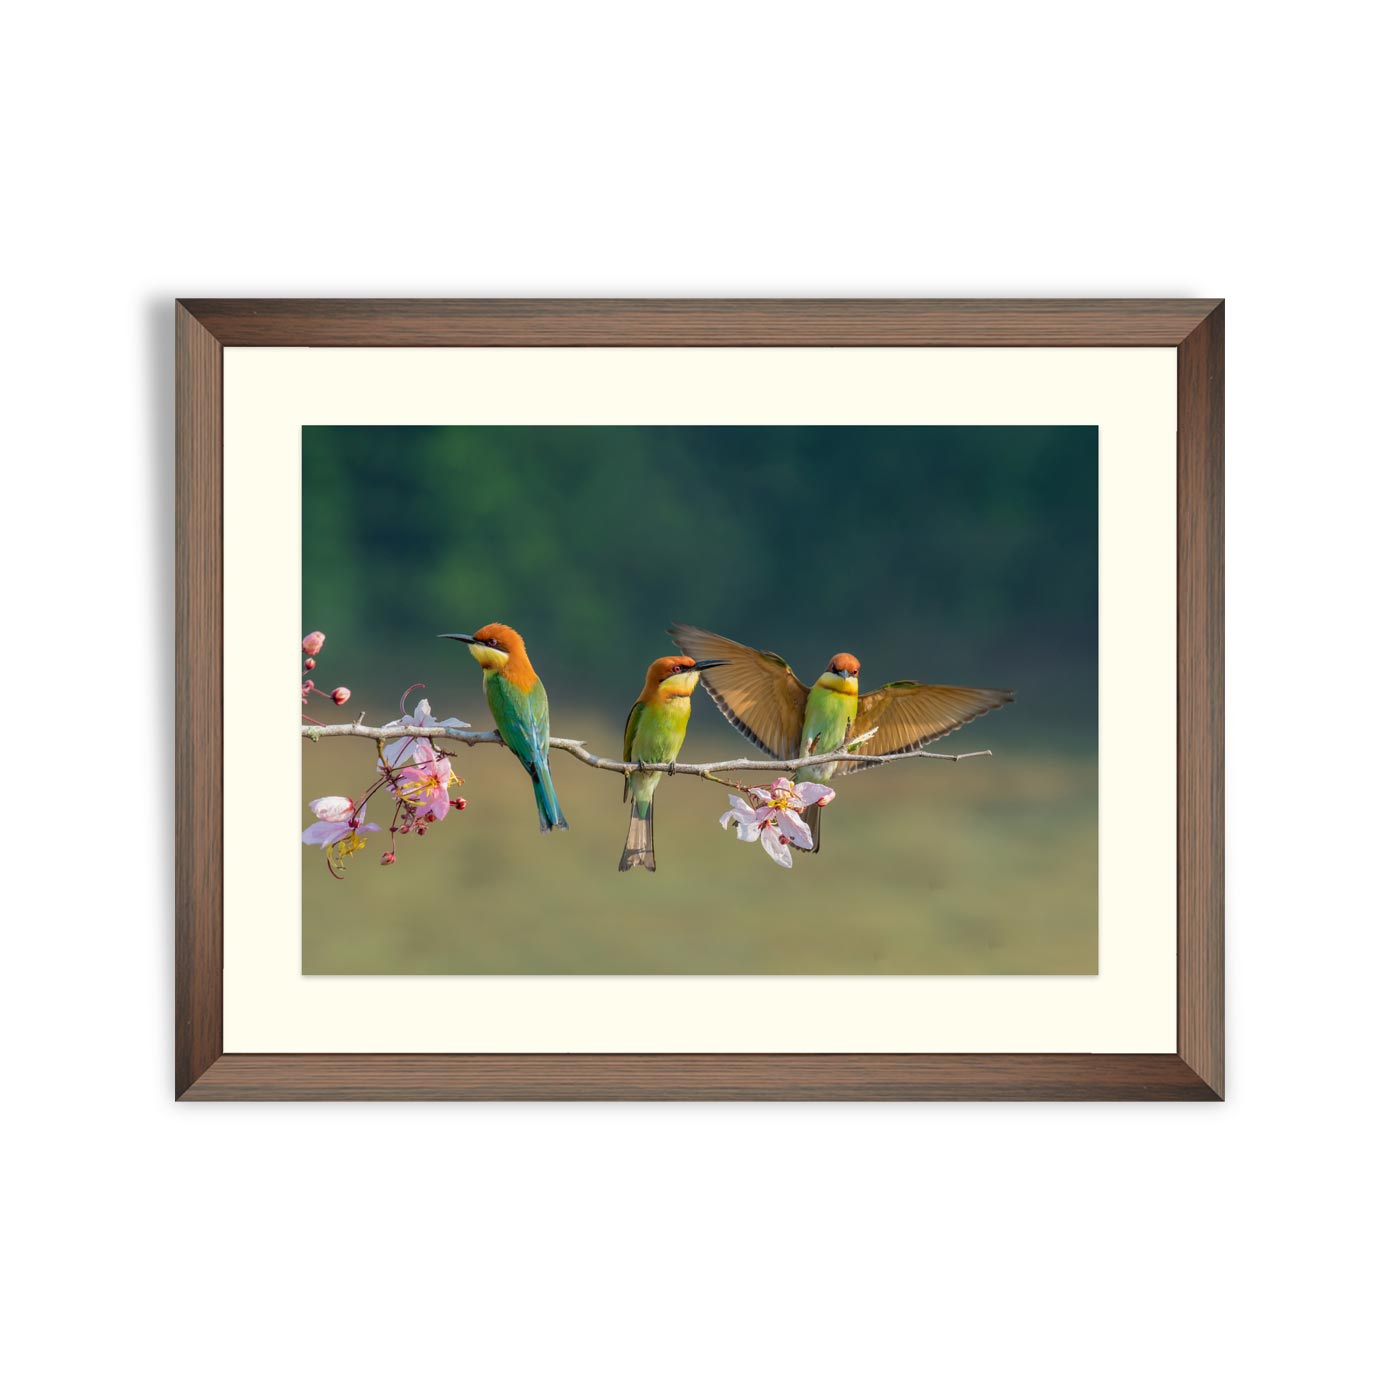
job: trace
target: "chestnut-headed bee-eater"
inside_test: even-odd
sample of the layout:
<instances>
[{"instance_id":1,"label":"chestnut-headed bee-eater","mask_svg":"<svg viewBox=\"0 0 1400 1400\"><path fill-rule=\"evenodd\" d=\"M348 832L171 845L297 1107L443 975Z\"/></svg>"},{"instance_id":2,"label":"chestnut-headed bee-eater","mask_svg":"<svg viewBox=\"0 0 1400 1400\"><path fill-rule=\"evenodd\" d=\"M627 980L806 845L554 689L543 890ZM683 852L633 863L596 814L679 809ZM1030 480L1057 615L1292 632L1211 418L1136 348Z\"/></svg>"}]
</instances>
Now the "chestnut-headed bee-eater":
<instances>
[{"instance_id":1,"label":"chestnut-headed bee-eater","mask_svg":"<svg viewBox=\"0 0 1400 1400\"><path fill-rule=\"evenodd\" d=\"M718 658L730 663L716 677L703 676L704 686L728 721L771 757L789 759L838 750L851 737L877 727L879 731L859 747L862 754L883 755L910 752L1015 699L1012 691L897 681L862 695L859 689L860 663L850 652L836 653L810 689L798 680L786 661L773 652L760 651L692 626L677 623L669 631L685 650L697 656ZM831 777L879 765L844 760L800 768L792 780L827 782ZM812 832L814 853L819 847L822 808L811 806L802 813Z\"/></svg>"},{"instance_id":2,"label":"chestnut-headed bee-eater","mask_svg":"<svg viewBox=\"0 0 1400 1400\"><path fill-rule=\"evenodd\" d=\"M546 692L528 657L522 636L509 626L493 622L478 629L474 634L439 634L443 637L465 643L483 670L483 687L487 704L503 742L531 776L541 832L568 828L556 795L549 766L549 710Z\"/></svg>"},{"instance_id":3,"label":"chestnut-headed bee-eater","mask_svg":"<svg viewBox=\"0 0 1400 1400\"><path fill-rule=\"evenodd\" d=\"M649 666L644 687L628 715L623 744L623 762L670 764L678 757L686 732L691 710L691 697L702 671L725 663L716 660L697 662L687 655L660 657ZM631 812L627 837L619 865L620 872L639 866L654 872L656 868L653 834L654 793L663 775L661 771L641 771L625 775L624 800L631 799Z\"/></svg>"}]
</instances>

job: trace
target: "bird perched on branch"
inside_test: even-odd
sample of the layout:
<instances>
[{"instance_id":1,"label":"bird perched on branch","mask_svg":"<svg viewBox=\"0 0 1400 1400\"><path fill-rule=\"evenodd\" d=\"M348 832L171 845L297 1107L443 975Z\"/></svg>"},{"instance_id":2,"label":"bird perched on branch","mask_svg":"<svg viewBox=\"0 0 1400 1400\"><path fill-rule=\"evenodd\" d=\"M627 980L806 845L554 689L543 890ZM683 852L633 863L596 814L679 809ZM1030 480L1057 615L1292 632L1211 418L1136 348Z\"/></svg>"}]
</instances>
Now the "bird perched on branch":
<instances>
[{"instance_id":1,"label":"bird perched on branch","mask_svg":"<svg viewBox=\"0 0 1400 1400\"><path fill-rule=\"evenodd\" d=\"M490 623L473 634L439 634L445 638L465 643L482 669L484 695L502 740L531 776L541 832L569 829L556 796L549 765L549 710L546 692L531 664L521 635L506 624Z\"/></svg>"},{"instance_id":2,"label":"bird perched on branch","mask_svg":"<svg viewBox=\"0 0 1400 1400\"><path fill-rule=\"evenodd\" d=\"M859 688L860 663L850 652L836 653L811 688L801 683L783 658L770 651L761 651L693 626L678 623L668 630L688 653L729 663L717 677L705 676L702 682L724 716L735 728L773 758L788 760L840 750L853 736L879 729L858 751L875 756L910 752L1015 699L1012 691L896 681L861 696ZM802 767L793 774L794 781L828 781L831 777L878 765L849 760ZM809 807L804 814L812 830L814 853L820 846L821 807Z\"/></svg>"},{"instance_id":3,"label":"bird perched on branch","mask_svg":"<svg viewBox=\"0 0 1400 1400\"><path fill-rule=\"evenodd\" d=\"M697 662L688 655L660 657L648 667L646 682L626 721L622 761L652 764L671 764L678 756L684 740L691 711L690 698L704 670L723 664L720 660ZM624 800L631 799L631 813L626 841L619 865L620 872L639 867L656 871L653 835L654 793L663 774L659 771L640 771L625 775Z\"/></svg>"}]
</instances>

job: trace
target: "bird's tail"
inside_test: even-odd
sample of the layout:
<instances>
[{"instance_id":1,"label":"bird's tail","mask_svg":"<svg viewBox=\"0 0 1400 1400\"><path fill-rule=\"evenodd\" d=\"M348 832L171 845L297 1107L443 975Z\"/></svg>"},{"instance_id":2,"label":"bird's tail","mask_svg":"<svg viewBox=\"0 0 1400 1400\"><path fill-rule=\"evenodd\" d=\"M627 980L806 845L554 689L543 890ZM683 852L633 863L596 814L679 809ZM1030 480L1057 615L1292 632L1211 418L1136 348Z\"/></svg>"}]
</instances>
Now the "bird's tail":
<instances>
[{"instance_id":1,"label":"bird's tail","mask_svg":"<svg viewBox=\"0 0 1400 1400\"><path fill-rule=\"evenodd\" d=\"M531 773L541 832L548 832L554 829L568 830L568 824L559 805L547 759L531 769Z\"/></svg>"},{"instance_id":2,"label":"bird's tail","mask_svg":"<svg viewBox=\"0 0 1400 1400\"><path fill-rule=\"evenodd\" d=\"M631 813L626 841L619 864L619 871L626 871L636 866L655 872L656 862L653 838L653 815L654 799L634 797L631 808Z\"/></svg>"},{"instance_id":3,"label":"bird's tail","mask_svg":"<svg viewBox=\"0 0 1400 1400\"><path fill-rule=\"evenodd\" d=\"M822 808L813 804L804 810L802 814L803 819L807 824L811 833L813 843L809 853L814 854L820 849L820 835ZM802 850L799 846L794 845L793 850Z\"/></svg>"}]
</instances>

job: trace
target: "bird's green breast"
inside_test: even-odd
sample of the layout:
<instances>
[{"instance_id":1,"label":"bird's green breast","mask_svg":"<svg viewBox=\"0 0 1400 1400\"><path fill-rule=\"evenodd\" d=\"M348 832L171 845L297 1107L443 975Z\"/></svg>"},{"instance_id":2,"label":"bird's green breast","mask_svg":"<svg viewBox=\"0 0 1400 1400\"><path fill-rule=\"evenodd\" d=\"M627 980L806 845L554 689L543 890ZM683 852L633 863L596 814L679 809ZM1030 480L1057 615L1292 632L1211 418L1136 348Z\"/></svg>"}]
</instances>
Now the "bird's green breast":
<instances>
[{"instance_id":1,"label":"bird's green breast","mask_svg":"<svg viewBox=\"0 0 1400 1400\"><path fill-rule=\"evenodd\" d=\"M691 707L687 696L666 701L645 703L640 707L632 747L632 760L650 763L671 762L679 753L686 734Z\"/></svg>"},{"instance_id":2,"label":"bird's green breast","mask_svg":"<svg viewBox=\"0 0 1400 1400\"><path fill-rule=\"evenodd\" d=\"M489 709L498 729L509 748L521 757L538 757L547 753L549 738L549 708L543 685L537 681L527 692L497 672L488 672L484 678L484 690Z\"/></svg>"},{"instance_id":3,"label":"bird's green breast","mask_svg":"<svg viewBox=\"0 0 1400 1400\"><path fill-rule=\"evenodd\" d=\"M815 686L810 693L806 706L801 746L803 753L811 752L820 753L834 750L844 742L850 725L854 720L858 703L856 695L844 694L823 686Z\"/></svg>"}]
</instances>

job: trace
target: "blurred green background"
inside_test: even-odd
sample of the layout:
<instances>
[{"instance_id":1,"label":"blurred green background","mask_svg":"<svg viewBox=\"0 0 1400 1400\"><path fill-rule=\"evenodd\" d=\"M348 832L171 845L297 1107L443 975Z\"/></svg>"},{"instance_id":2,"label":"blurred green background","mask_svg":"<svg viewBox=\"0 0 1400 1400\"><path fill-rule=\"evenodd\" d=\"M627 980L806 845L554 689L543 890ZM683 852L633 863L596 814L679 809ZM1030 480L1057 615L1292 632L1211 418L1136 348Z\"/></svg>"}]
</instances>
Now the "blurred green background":
<instances>
[{"instance_id":1,"label":"blurred green background","mask_svg":"<svg viewBox=\"0 0 1400 1400\"><path fill-rule=\"evenodd\" d=\"M867 688L898 679L1014 688L1018 702L940 741L949 752L993 748L994 756L955 765L914 760L842 779L823 823L823 852L783 870L718 828L728 790L687 777L664 780L656 802L657 875L615 870L627 825L621 781L557 754L552 768L571 832L540 836L526 776L503 749L482 747L457 755L469 806L423 837L400 841L397 865L379 868L380 836L334 882L314 848L303 857L303 972L315 974L1094 973L1097 969L1097 433L1094 427L431 427L306 427L303 432L303 627L328 634L315 680L353 689L348 711L381 723L397 715L400 692L422 681L436 714L492 728L471 654L435 636L501 620L519 628L550 695L552 730L619 758L622 726L652 658L675 650L664 628L677 618L780 653L808 683L836 649L857 653ZM304 798L357 794L373 774L373 745L343 738L304 746ZM758 756L698 691L684 759ZM308 714L330 722L347 714L314 697ZM380 799L370 814L387 826L389 805Z\"/></svg>"}]
</instances>

